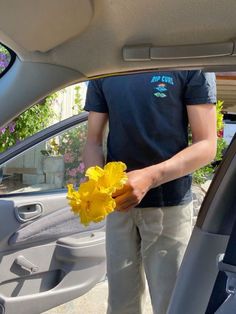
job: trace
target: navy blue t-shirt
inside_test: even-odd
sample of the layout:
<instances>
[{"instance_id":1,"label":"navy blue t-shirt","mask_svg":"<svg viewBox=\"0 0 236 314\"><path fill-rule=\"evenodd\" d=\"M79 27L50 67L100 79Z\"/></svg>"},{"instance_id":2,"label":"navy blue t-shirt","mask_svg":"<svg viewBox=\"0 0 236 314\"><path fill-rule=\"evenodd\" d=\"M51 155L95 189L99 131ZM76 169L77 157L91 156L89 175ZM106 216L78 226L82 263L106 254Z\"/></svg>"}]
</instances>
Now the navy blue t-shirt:
<instances>
[{"instance_id":1,"label":"navy blue t-shirt","mask_svg":"<svg viewBox=\"0 0 236 314\"><path fill-rule=\"evenodd\" d=\"M188 120L186 106L216 102L216 92L215 75L211 73L205 73L201 71L176 71L174 72L152 72L104 78L89 82L86 99L85 110L109 114L109 131L107 145L107 161L122 161L127 165L128 171L139 169L165 161L188 146ZM191 200L191 176L189 175L164 184L149 191L137 207L152 207L171 206L183 204Z\"/></svg>"}]
</instances>

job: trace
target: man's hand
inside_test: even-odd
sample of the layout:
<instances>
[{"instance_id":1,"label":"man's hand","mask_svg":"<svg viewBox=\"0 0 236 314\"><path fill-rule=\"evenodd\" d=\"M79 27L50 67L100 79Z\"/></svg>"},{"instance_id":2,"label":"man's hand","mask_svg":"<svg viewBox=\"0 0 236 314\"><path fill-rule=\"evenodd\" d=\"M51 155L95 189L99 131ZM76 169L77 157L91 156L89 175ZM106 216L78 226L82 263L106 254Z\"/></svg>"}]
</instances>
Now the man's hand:
<instances>
[{"instance_id":1,"label":"man's hand","mask_svg":"<svg viewBox=\"0 0 236 314\"><path fill-rule=\"evenodd\" d=\"M144 169L132 171L127 173L128 177L128 181L122 189L118 190L113 194L113 198L115 199L117 207L116 209L119 211L126 211L139 204L148 191L152 188L152 176L150 175L150 171L148 171L148 168L144 168Z\"/></svg>"}]
</instances>

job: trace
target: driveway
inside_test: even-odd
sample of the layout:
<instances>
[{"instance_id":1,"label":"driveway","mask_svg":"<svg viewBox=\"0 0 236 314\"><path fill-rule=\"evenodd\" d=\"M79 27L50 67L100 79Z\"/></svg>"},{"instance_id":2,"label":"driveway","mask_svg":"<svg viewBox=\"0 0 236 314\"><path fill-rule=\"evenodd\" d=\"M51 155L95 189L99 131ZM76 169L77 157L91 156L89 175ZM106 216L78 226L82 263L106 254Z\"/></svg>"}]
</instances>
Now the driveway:
<instances>
[{"instance_id":1,"label":"driveway","mask_svg":"<svg viewBox=\"0 0 236 314\"><path fill-rule=\"evenodd\" d=\"M91 291L84 295L72 301L43 313L44 314L101 314L105 314L107 307L107 296L108 292L107 285L107 281L97 284ZM150 300L147 295L147 300L145 305L144 314L153 314L152 310Z\"/></svg>"}]
</instances>

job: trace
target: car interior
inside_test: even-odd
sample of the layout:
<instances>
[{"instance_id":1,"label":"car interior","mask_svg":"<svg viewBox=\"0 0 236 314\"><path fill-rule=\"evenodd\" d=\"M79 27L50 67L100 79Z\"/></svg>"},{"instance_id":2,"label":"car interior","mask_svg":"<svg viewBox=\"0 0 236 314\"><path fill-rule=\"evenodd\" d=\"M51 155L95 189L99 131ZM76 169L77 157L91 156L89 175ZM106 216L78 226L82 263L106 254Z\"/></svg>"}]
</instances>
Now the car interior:
<instances>
[{"instance_id":1,"label":"car interior","mask_svg":"<svg viewBox=\"0 0 236 314\"><path fill-rule=\"evenodd\" d=\"M158 1L152 0L76 0L70 1L0 0L0 44L9 52L8 64L0 73L0 128L3 128L26 110L49 95L68 86L102 77L140 72L197 69L216 73L219 94L225 102L226 119L235 120L234 84L223 88L223 81L236 71L236 36L235 1L195 0ZM105 223L95 224L86 229L80 225L77 218L69 211L66 195L66 185L50 175L44 190L25 190L20 187L0 194L0 314L37 314L80 296L90 290L94 285L105 277ZM183 260L167 314L228 314L235 313L236 297L235 265L236 259L232 243L235 243L236 196L235 192L236 176L236 138L235 135L227 149L204 199ZM17 175L16 166L17 157L23 162L25 153L37 148L39 153L50 139L61 137L86 123L87 113L82 113L68 118L42 130L0 153L0 183L4 167L6 176ZM35 167L29 166L26 175L35 174ZM39 177L44 169L37 169ZM32 154L26 162L30 164Z\"/></svg>"}]
</instances>

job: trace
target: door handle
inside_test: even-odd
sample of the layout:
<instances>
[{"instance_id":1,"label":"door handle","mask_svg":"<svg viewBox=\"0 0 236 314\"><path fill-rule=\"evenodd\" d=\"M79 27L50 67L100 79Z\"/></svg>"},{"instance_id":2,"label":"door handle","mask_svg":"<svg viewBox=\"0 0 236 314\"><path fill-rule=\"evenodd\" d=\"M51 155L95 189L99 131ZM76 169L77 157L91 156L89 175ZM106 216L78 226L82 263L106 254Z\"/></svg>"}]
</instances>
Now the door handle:
<instances>
[{"instance_id":1,"label":"door handle","mask_svg":"<svg viewBox=\"0 0 236 314\"><path fill-rule=\"evenodd\" d=\"M35 265L23 256L21 255L17 257L14 262L19 266L24 269L31 273L33 273L38 272L39 268L39 267Z\"/></svg>"},{"instance_id":2,"label":"door handle","mask_svg":"<svg viewBox=\"0 0 236 314\"><path fill-rule=\"evenodd\" d=\"M40 203L36 203L34 204L27 204L19 206L18 205L15 209L16 218L21 222L24 222L36 219L37 218L42 215L43 211L43 208L41 204Z\"/></svg>"}]
</instances>

